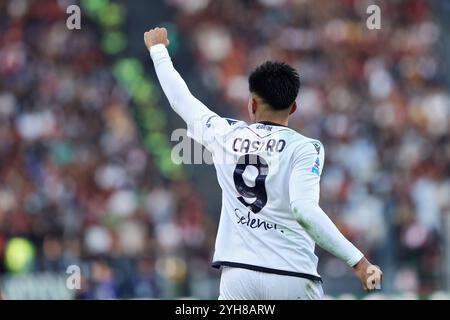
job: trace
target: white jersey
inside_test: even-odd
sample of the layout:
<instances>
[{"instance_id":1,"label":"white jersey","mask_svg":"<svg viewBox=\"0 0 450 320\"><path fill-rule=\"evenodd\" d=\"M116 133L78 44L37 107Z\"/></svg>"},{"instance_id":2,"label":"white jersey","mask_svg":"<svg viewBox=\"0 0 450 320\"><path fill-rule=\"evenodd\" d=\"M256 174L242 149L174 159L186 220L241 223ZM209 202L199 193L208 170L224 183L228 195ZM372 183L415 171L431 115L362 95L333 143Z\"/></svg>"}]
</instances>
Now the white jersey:
<instances>
[{"instance_id":1,"label":"white jersey","mask_svg":"<svg viewBox=\"0 0 450 320\"><path fill-rule=\"evenodd\" d=\"M319 181L324 158L324 148L320 142L303 136L290 128L272 123L262 122L249 125L244 122L220 117L214 114L207 113L198 118L198 122L189 131L190 135L211 151L218 178L222 191L222 208L213 261L213 267L231 266L274 273L311 278L316 280L320 279L316 269L318 259L314 253L315 243L296 220L292 212L291 203L306 196L319 197Z\"/></svg>"},{"instance_id":2,"label":"white jersey","mask_svg":"<svg viewBox=\"0 0 450 320\"><path fill-rule=\"evenodd\" d=\"M314 241L350 266L354 266L364 255L343 236L319 206L319 185L324 159L324 148L320 142L303 136L292 129L272 123L257 123L249 125L244 122L220 117L208 108L191 94L186 84L174 68L165 45L159 44L151 47L150 51L158 78L171 106L186 122L189 135L209 149L212 153L219 183L222 189L222 209L213 262L215 267L226 266L245 268L270 273L303 277L315 280L320 279L316 269L318 260L314 253Z\"/></svg>"}]
</instances>

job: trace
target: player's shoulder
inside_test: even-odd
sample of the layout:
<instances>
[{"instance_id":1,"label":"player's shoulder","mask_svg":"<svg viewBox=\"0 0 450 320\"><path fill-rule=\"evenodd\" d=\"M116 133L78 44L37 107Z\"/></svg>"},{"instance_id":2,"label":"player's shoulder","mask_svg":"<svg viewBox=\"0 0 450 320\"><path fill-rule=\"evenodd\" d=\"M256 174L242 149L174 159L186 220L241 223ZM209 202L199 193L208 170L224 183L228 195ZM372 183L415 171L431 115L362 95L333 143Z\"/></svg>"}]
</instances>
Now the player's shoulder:
<instances>
[{"instance_id":1,"label":"player's shoulder","mask_svg":"<svg viewBox=\"0 0 450 320\"><path fill-rule=\"evenodd\" d=\"M223 118L227 123L230 127L233 126L247 126L248 124L244 121L231 118Z\"/></svg>"},{"instance_id":2,"label":"player's shoulder","mask_svg":"<svg viewBox=\"0 0 450 320\"><path fill-rule=\"evenodd\" d=\"M227 118L218 116L216 115L212 115L206 122L206 127L209 128L213 128L216 133L219 134L225 134L235 129L241 128L247 126L247 123L243 121L231 118Z\"/></svg>"},{"instance_id":3,"label":"player's shoulder","mask_svg":"<svg viewBox=\"0 0 450 320\"><path fill-rule=\"evenodd\" d=\"M207 127L211 127L212 125L222 127L232 127L247 126L247 123L244 121L231 118L221 117L217 115L212 115L207 119L206 124Z\"/></svg>"},{"instance_id":4,"label":"player's shoulder","mask_svg":"<svg viewBox=\"0 0 450 320\"><path fill-rule=\"evenodd\" d=\"M321 141L317 139L308 137L294 130L290 130L290 142L292 143L293 151L299 156L303 154L308 153L324 154L324 147Z\"/></svg>"}]
</instances>

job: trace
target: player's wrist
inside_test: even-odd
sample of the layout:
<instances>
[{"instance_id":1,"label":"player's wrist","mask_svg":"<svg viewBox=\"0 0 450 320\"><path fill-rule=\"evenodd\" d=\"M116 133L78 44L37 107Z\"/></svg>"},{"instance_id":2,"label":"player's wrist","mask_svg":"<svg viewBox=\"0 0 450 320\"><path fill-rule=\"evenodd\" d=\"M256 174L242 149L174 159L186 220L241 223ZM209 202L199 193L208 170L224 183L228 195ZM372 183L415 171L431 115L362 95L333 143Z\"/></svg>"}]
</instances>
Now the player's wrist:
<instances>
[{"instance_id":1,"label":"player's wrist","mask_svg":"<svg viewBox=\"0 0 450 320\"><path fill-rule=\"evenodd\" d=\"M153 61L161 61L159 60L170 58L168 51L165 45L163 44L157 44L152 46L148 49L151 57Z\"/></svg>"},{"instance_id":2,"label":"player's wrist","mask_svg":"<svg viewBox=\"0 0 450 320\"><path fill-rule=\"evenodd\" d=\"M160 51L167 51L167 47L162 43L159 43L151 45L148 49L150 52L150 53Z\"/></svg>"},{"instance_id":3,"label":"player's wrist","mask_svg":"<svg viewBox=\"0 0 450 320\"><path fill-rule=\"evenodd\" d=\"M364 269L364 270L368 268L367 267L371 266L370 265L369 261L363 256L357 263L352 266L353 270L354 268L355 272L357 272Z\"/></svg>"}]
</instances>

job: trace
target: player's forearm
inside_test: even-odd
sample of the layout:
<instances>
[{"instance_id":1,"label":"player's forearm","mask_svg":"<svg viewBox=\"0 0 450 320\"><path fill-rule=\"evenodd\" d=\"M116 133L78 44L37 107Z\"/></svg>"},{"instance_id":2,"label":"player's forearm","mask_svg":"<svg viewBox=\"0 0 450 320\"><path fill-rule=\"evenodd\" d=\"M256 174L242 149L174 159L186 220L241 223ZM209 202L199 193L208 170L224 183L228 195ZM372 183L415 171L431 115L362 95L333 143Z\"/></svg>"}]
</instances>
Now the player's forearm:
<instances>
[{"instance_id":1,"label":"player's forearm","mask_svg":"<svg viewBox=\"0 0 450 320\"><path fill-rule=\"evenodd\" d=\"M295 217L300 224L316 243L321 247L340 259L344 261L351 267L355 266L364 256L351 242L346 239L322 209L316 203L298 200L293 202L291 206Z\"/></svg>"},{"instance_id":2,"label":"player's forearm","mask_svg":"<svg viewBox=\"0 0 450 320\"><path fill-rule=\"evenodd\" d=\"M209 111L206 107L193 96L189 90L185 82L174 67L166 47L162 44L153 45L149 50L153 61L157 76L164 92L172 108L188 123L194 121L196 115Z\"/></svg>"}]
</instances>

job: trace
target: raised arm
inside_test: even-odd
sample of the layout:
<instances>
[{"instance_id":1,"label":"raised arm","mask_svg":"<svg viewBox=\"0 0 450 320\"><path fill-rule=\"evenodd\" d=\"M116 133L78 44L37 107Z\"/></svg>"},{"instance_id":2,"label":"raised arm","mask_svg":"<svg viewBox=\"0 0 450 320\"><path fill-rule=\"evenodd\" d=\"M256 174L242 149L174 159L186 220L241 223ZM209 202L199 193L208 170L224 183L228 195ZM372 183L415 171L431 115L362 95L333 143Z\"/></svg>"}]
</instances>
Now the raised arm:
<instances>
[{"instance_id":1,"label":"raised arm","mask_svg":"<svg viewBox=\"0 0 450 320\"><path fill-rule=\"evenodd\" d=\"M188 127L193 126L202 119L216 115L215 113L210 110L201 102L192 95L185 82L177 71L175 70L168 52L166 48L169 44L166 28L155 28L145 33L144 36L145 43L149 51L154 64L157 76L164 92L171 106L177 114L181 116L183 120L187 123Z\"/></svg>"},{"instance_id":2,"label":"raised arm","mask_svg":"<svg viewBox=\"0 0 450 320\"><path fill-rule=\"evenodd\" d=\"M382 273L378 267L371 265L369 261L364 256L338 229L323 210L319 207L319 198L320 190L319 186L321 173L324 160L324 153L323 146L317 143L309 143L302 148L301 155L294 164L289 184L291 205L294 217L315 242L321 247L346 263L352 268L362 283L364 289L374 289L381 283Z\"/></svg>"}]
</instances>

